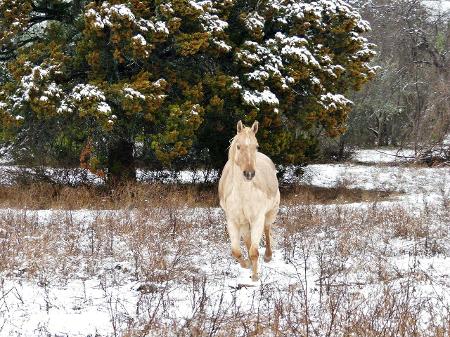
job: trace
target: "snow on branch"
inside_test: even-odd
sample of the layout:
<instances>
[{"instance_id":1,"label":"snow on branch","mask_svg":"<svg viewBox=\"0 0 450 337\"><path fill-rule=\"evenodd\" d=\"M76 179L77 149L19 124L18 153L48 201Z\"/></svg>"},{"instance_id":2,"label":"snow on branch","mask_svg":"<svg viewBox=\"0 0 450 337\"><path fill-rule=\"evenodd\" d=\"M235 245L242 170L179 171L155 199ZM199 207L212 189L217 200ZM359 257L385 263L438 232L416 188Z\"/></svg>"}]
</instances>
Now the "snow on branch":
<instances>
[{"instance_id":1,"label":"snow on branch","mask_svg":"<svg viewBox=\"0 0 450 337\"><path fill-rule=\"evenodd\" d=\"M270 89L266 87L263 91L252 91L244 90L243 94L243 98L244 102L248 104L256 107L262 104L263 103L270 105L278 105L279 101L277 97L274 93L270 91Z\"/></svg>"}]
</instances>

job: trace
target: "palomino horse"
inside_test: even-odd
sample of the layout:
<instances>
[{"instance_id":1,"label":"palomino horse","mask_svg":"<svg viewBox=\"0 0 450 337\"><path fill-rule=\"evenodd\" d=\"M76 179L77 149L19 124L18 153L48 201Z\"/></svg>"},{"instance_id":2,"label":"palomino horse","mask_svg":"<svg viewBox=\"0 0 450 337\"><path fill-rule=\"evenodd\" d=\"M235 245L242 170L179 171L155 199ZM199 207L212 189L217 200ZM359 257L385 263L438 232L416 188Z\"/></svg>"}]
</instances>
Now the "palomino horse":
<instances>
[{"instance_id":1,"label":"palomino horse","mask_svg":"<svg viewBox=\"0 0 450 337\"><path fill-rule=\"evenodd\" d=\"M255 136L258 130L258 122L255 121L251 128L244 127L240 120L237 124L237 134L233 139L229 148L228 160L223 170L219 183L219 191L220 205L225 211L228 232L230 237L232 254L244 269L252 266L252 281L258 281L258 270L259 244L264 230L266 240L266 247L264 257L265 262L271 261L272 249L271 226L275 219L278 212L280 197L275 167L270 158L258 151L258 144ZM243 258L240 246L241 236L247 248L249 259Z\"/></svg>"}]
</instances>

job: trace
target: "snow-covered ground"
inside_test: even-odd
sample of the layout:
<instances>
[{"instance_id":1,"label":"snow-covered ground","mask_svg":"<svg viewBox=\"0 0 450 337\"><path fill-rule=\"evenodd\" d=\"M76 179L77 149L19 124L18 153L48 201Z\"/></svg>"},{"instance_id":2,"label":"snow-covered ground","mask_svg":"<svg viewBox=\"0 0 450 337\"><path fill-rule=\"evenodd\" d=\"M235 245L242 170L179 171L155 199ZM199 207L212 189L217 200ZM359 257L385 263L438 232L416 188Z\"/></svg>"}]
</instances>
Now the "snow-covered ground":
<instances>
[{"instance_id":1,"label":"snow-covered ground","mask_svg":"<svg viewBox=\"0 0 450 337\"><path fill-rule=\"evenodd\" d=\"M63 169L57 168L57 169L45 167L35 168L26 168L12 164L7 158L4 162L0 161L0 185L10 185L14 184L17 177L27 178L28 177L34 179L40 176L45 176L55 182L70 185L78 185L81 183L93 184L100 185L104 183L103 179L85 169L79 168ZM209 171L201 170L191 171L193 170L183 170L175 173L167 170L159 171L152 171L137 169L137 180L141 182L156 181L167 183L189 183L212 182L217 179L218 172L213 170Z\"/></svg>"},{"instance_id":2,"label":"snow-covered ground","mask_svg":"<svg viewBox=\"0 0 450 337\"><path fill-rule=\"evenodd\" d=\"M46 210L0 209L0 336L57 336L188 335L244 335L257 331L262 335L277 335L276 330L291 334L303 335L307 329L317 336L339 335L345 330L365 335L364 331L385 331L401 323L418 329L419 333L446 326L450 303L450 169L375 165L389 161L381 155L365 150L355 155L363 164L324 164L307 166L304 176L296 183L324 187L337 187L395 191L397 195L387 200L345 204L303 204L282 206L275 230L277 245L272 262L261 264L261 280L256 283L250 282L250 271L242 269L231 259L222 211L217 208L180 208L116 210ZM193 179L189 173L182 173L183 180Z\"/></svg>"},{"instance_id":3,"label":"snow-covered ground","mask_svg":"<svg viewBox=\"0 0 450 337\"><path fill-rule=\"evenodd\" d=\"M390 149L367 149L356 151L352 158L354 161L362 163L400 163L413 160L415 159L415 155L413 150L405 149L400 150Z\"/></svg>"}]
</instances>

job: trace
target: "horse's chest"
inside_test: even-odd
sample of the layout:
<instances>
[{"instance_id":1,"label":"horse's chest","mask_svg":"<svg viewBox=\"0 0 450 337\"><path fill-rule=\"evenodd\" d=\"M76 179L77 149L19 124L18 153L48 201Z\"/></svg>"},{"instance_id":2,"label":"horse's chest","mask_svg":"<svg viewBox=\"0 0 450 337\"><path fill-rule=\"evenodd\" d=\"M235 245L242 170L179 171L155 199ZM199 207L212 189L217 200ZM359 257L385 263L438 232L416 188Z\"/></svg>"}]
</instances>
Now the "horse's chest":
<instances>
[{"instance_id":1,"label":"horse's chest","mask_svg":"<svg viewBox=\"0 0 450 337\"><path fill-rule=\"evenodd\" d=\"M226 201L226 209L227 217L230 217L234 219L234 221L241 223L245 223L254 218L261 212L265 213L265 209L266 207L262 193L262 192L255 188L250 187L239 189L237 188L232 190L228 197Z\"/></svg>"}]
</instances>

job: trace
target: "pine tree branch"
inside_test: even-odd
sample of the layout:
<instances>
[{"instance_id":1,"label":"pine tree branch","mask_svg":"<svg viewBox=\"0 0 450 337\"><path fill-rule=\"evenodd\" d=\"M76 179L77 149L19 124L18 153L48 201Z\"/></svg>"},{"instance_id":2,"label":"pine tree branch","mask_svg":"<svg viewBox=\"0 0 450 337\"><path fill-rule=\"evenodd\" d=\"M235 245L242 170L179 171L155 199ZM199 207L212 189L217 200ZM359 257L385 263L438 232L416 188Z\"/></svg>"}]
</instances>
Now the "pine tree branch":
<instances>
[{"instance_id":1,"label":"pine tree branch","mask_svg":"<svg viewBox=\"0 0 450 337\"><path fill-rule=\"evenodd\" d=\"M34 37L23 40L18 41L8 48L9 47L5 47L0 50L0 61L7 61L17 56L17 50L22 47L28 44L28 43L35 42L39 40L39 36L32 36Z\"/></svg>"}]
</instances>

